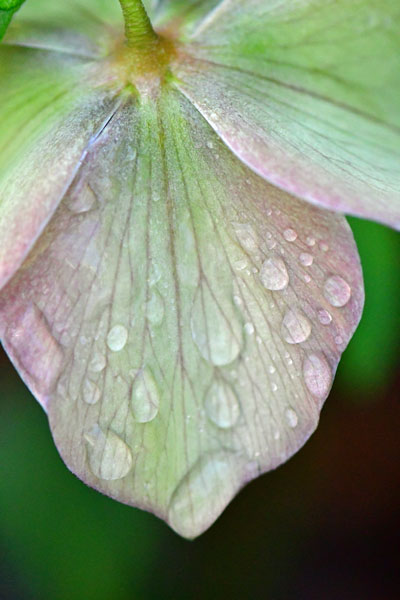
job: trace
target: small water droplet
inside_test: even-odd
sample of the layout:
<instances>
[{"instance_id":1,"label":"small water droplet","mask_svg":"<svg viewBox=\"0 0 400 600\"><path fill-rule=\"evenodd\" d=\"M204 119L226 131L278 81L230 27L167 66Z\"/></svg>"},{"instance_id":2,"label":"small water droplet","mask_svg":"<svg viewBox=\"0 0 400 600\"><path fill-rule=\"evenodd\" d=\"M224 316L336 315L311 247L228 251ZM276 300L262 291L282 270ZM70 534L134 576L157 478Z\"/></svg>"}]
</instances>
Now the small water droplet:
<instances>
[{"instance_id":1,"label":"small water droplet","mask_svg":"<svg viewBox=\"0 0 400 600\"><path fill-rule=\"evenodd\" d=\"M324 252L327 252L329 250L329 246L324 242L320 242L319 245L320 250Z\"/></svg>"},{"instance_id":2,"label":"small water droplet","mask_svg":"<svg viewBox=\"0 0 400 600\"><path fill-rule=\"evenodd\" d=\"M339 335L335 337L335 343L339 346L343 344L343 338Z\"/></svg>"},{"instance_id":3,"label":"small water droplet","mask_svg":"<svg viewBox=\"0 0 400 600\"><path fill-rule=\"evenodd\" d=\"M311 354L306 357L303 366L303 374L306 385L311 394L312 394L318 398L325 398L328 393L332 383L332 371L325 357L321 354Z\"/></svg>"},{"instance_id":4,"label":"small water droplet","mask_svg":"<svg viewBox=\"0 0 400 600\"><path fill-rule=\"evenodd\" d=\"M78 214L82 213L87 212L92 209L96 201L96 197L89 185L85 185L78 193L72 195L72 196L67 203L68 208L73 212Z\"/></svg>"},{"instance_id":5,"label":"small water droplet","mask_svg":"<svg viewBox=\"0 0 400 600\"><path fill-rule=\"evenodd\" d=\"M89 370L96 373L100 372L105 369L106 364L106 360L104 355L99 353L96 353L93 357L88 366Z\"/></svg>"},{"instance_id":6,"label":"small water droplet","mask_svg":"<svg viewBox=\"0 0 400 600\"><path fill-rule=\"evenodd\" d=\"M133 463L131 450L125 442L115 433L109 429L105 434L96 423L84 436L87 442L89 464L92 471L95 476L101 479L109 481L120 479L126 476L131 469Z\"/></svg>"},{"instance_id":7,"label":"small water droplet","mask_svg":"<svg viewBox=\"0 0 400 600\"><path fill-rule=\"evenodd\" d=\"M285 262L280 258L273 257L265 260L262 266L259 277L264 287L270 290L275 291L283 290L289 284L289 278Z\"/></svg>"},{"instance_id":8,"label":"small water droplet","mask_svg":"<svg viewBox=\"0 0 400 600\"><path fill-rule=\"evenodd\" d=\"M276 383L272 383L271 386L272 391L275 392L277 391L278 387Z\"/></svg>"},{"instance_id":9,"label":"small water droplet","mask_svg":"<svg viewBox=\"0 0 400 600\"><path fill-rule=\"evenodd\" d=\"M207 391L205 398L205 408L208 418L219 427L224 428L228 428L234 426L239 418L240 408L237 397L232 387L228 383L220 381L222 382L214 382Z\"/></svg>"},{"instance_id":10,"label":"small water droplet","mask_svg":"<svg viewBox=\"0 0 400 600\"><path fill-rule=\"evenodd\" d=\"M309 235L306 239L306 243L309 247L313 247L315 245L316 241L314 237L310 236Z\"/></svg>"},{"instance_id":11,"label":"small water droplet","mask_svg":"<svg viewBox=\"0 0 400 600\"><path fill-rule=\"evenodd\" d=\"M164 315L164 303L162 298L159 292L156 289L152 294L147 304L147 318L153 325L157 325L161 323L163 319Z\"/></svg>"},{"instance_id":12,"label":"small water droplet","mask_svg":"<svg viewBox=\"0 0 400 600\"><path fill-rule=\"evenodd\" d=\"M293 409L289 407L285 411L285 417L289 427L294 428L297 426L298 422L298 416L294 409Z\"/></svg>"},{"instance_id":13,"label":"small water droplet","mask_svg":"<svg viewBox=\"0 0 400 600\"><path fill-rule=\"evenodd\" d=\"M151 421L157 416L159 408L159 394L157 386L153 376L149 370L147 369L139 372L135 379L132 387L131 404L133 414L136 421L140 423L147 423Z\"/></svg>"},{"instance_id":14,"label":"small water droplet","mask_svg":"<svg viewBox=\"0 0 400 600\"><path fill-rule=\"evenodd\" d=\"M332 306L337 307L342 307L346 305L350 299L351 295L351 289L348 283L341 277L337 275L335 275L328 278L325 283L324 288L324 296Z\"/></svg>"},{"instance_id":15,"label":"small water droplet","mask_svg":"<svg viewBox=\"0 0 400 600\"><path fill-rule=\"evenodd\" d=\"M304 280L306 283L310 283L311 282L311 278L310 275L306 274L304 276Z\"/></svg>"},{"instance_id":16,"label":"small water droplet","mask_svg":"<svg viewBox=\"0 0 400 600\"><path fill-rule=\"evenodd\" d=\"M317 313L320 323L324 325L329 325L332 321L332 317L330 313L327 310L323 309L319 309Z\"/></svg>"},{"instance_id":17,"label":"small water droplet","mask_svg":"<svg viewBox=\"0 0 400 600\"><path fill-rule=\"evenodd\" d=\"M290 228L289 228L284 231L283 235L286 241L290 242L294 242L297 238L298 236L296 231Z\"/></svg>"},{"instance_id":18,"label":"small water droplet","mask_svg":"<svg viewBox=\"0 0 400 600\"><path fill-rule=\"evenodd\" d=\"M280 433L277 429L277 431L275 431L274 435L274 439L277 440L281 439L280 438Z\"/></svg>"},{"instance_id":19,"label":"small water droplet","mask_svg":"<svg viewBox=\"0 0 400 600\"><path fill-rule=\"evenodd\" d=\"M254 325L250 322L249 322L245 324L244 328L247 334L249 335L253 335L255 331Z\"/></svg>"},{"instance_id":20,"label":"small water droplet","mask_svg":"<svg viewBox=\"0 0 400 600\"><path fill-rule=\"evenodd\" d=\"M212 141L207 141L206 144L207 148L212 149L214 148L214 145Z\"/></svg>"},{"instance_id":21,"label":"small water droplet","mask_svg":"<svg viewBox=\"0 0 400 600\"><path fill-rule=\"evenodd\" d=\"M121 351L125 347L128 337L128 332L125 326L121 325L114 325L107 335L107 344L110 350L114 352Z\"/></svg>"},{"instance_id":22,"label":"small water droplet","mask_svg":"<svg viewBox=\"0 0 400 600\"><path fill-rule=\"evenodd\" d=\"M90 380L86 379L83 385L83 398L86 403L92 405L98 402L100 398L101 394L99 387L94 383Z\"/></svg>"},{"instance_id":23,"label":"small water droplet","mask_svg":"<svg viewBox=\"0 0 400 600\"><path fill-rule=\"evenodd\" d=\"M250 252L254 252L258 250L257 236L253 228L250 224L236 223L232 223L237 237L240 243L244 249Z\"/></svg>"},{"instance_id":24,"label":"small water droplet","mask_svg":"<svg viewBox=\"0 0 400 600\"><path fill-rule=\"evenodd\" d=\"M282 334L286 342L293 344L301 343L308 339L311 333L311 324L308 318L298 309L288 309L282 321Z\"/></svg>"},{"instance_id":25,"label":"small water droplet","mask_svg":"<svg viewBox=\"0 0 400 600\"><path fill-rule=\"evenodd\" d=\"M313 263L313 257L311 254L307 253L301 253L299 257L300 263L304 266L311 266Z\"/></svg>"},{"instance_id":26,"label":"small water droplet","mask_svg":"<svg viewBox=\"0 0 400 600\"><path fill-rule=\"evenodd\" d=\"M234 266L236 270L240 271L244 270L247 266L248 264L246 259L241 259L243 260L239 260L235 261Z\"/></svg>"},{"instance_id":27,"label":"small water droplet","mask_svg":"<svg viewBox=\"0 0 400 600\"><path fill-rule=\"evenodd\" d=\"M268 368L268 370L270 374L274 374L276 372L276 368L272 365L271 364Z\"/></svg>"}]
</instances>

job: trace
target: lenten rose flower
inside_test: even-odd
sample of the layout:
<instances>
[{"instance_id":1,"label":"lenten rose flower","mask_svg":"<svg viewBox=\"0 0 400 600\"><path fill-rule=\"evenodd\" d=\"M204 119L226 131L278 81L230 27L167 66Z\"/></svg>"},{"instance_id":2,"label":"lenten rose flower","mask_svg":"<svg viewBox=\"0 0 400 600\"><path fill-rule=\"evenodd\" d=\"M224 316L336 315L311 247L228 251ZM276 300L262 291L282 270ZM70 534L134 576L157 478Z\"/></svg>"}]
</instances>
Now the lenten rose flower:
<instances>
[{"instance_id":1,"label":"lenten rose flower","mask_svg":"<svg viewBox=\"0 0 400 600\"><path fill-rule=\"evenodd\" d=\"M29 388L47 412L54 440L66 465L87 484L120 501L153 511L184 537L193 538L209 527L244 483L288 460L314 432L341 355L359 322L363 305L363 282L358 252L342 211L400 227L400 7L397 0L146 0L98 0L28 0L9 28L0 49L0 332L5 349Z\"/></svg>"}]
</instances>

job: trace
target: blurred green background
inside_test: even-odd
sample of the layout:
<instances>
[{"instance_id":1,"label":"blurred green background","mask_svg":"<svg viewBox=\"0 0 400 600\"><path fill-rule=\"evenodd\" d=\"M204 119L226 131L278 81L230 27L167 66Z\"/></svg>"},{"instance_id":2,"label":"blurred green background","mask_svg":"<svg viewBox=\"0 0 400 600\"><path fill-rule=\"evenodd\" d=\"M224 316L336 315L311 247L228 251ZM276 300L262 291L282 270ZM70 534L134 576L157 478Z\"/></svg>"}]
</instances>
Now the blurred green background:
<instances>
[{"instance_id":1,"label":"blurred green background","mask_svg":"<svg viewBox=\"0 0 400 600\"><path fill-rule=\"evenodd\" d=\"M86 487L66 470L54 447L43 412L14 372L3 352L0 356L0 600L72 600L77 599L116 600L241 598L275 600L397 600L400 596L399 568L399 546L396 541L400 494L399 473L400 407L399 403L400 235L379 225L351 219L362 259L366 290L366 306L361 324L341 362L334 387L322 413L320 426L305 447L287 464L249 484L208 532L194 542L183 541L152 515L119 504Z\"/></svg>"}]
</instances>

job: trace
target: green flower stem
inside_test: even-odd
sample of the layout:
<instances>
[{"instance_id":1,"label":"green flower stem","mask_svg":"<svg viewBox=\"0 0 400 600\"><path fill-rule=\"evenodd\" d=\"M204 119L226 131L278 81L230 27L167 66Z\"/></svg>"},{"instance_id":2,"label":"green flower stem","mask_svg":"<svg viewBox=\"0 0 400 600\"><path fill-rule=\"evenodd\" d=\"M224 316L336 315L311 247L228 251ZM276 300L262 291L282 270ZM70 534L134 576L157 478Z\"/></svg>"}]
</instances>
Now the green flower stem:
<instances>
[{"instance_id":1,"label":"green flower stem","mask_svg":"<svg viewBox=\"0 0 400 600\"><path fill-rule=\"evenodd\" d=\"M120 2L124 17L126 41L128 47L140 50L148 50L153 47L158 38L152 27L150 20L146 12L141 0L119 0Z\"/></svg>"}]
</instances>

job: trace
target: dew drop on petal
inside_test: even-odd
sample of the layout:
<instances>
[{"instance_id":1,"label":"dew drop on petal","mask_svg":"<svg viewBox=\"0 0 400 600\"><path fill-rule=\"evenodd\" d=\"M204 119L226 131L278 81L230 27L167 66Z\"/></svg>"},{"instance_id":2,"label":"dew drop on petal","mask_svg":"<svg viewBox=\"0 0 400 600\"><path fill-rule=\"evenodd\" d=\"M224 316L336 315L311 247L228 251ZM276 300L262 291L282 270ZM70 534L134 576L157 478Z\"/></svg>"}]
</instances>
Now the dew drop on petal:
<instances>
[{"instance_id":1,"label":"dew drop on petal","mask_svg":"<svg viewBox=\"0 0 400 600\"><path fill-rule=\"evenodd\" d=\"M335 275L328 278L325 283L324 288L324 296L332 306L337 307L342 307L346 305L350 299L351 295L351 289L348 283L341 277L337 275Z\"/></svg>"},{"instance_id":2,"label":"dew drop on petal","mask_svg":"<svg viewBox=\"0 0 400 600\"><path fill-rule=\"evenodd\" d=\"M113 431L109 430L105 433L96 423L90 431L84 434L87 445L88 457L89 465L94 475L99 478L108 481L120 479L126 476L131 469L133 463L131 450L125 442Z\"/></svg>"},{"instance_id":3,"label":"dew drop on petal","mask_svg":"<svg viewBox=\"0 0 400 600\"><path fill-rule=\"evenodd\" d=\"M83 385L83 398L86 403L92 405L97 403L100 398L101 394L99 387L91 381L87 379Z\"/></svg>"},{"instance_id":4,"label":"dew drop on petal","mask_svg":"<svg viewBox=\"0 0 400 600\"><path fill-rule=\"evenodd\" d=\"M107 344L110 350L114 352L121 351L125 347L128 337L128 332L125 326L121 325L115 325L109 332L107 336Z\"/></svg>"},{"instance_id":5,"label":"dew drop on petal","mask_svg":"<svg viewBox=\"0 0 400 600\"><path fill-rule=\"evenodd\" d=\"M265 260L260 271L259 277L261 282L265 288L274 291L284 290L289 282L289 278L287 269L284 260L278 257L273 257Z\"/></svg>"},{"instance_id":6,"label":"dew drop on petal","mask_svg":"<svg viewBox=\"0 0 400 600\"><path fill-rule=\"evenodd\" d=\"M316 241L314 237L310 236L309 235L306 239L306 243L309 247L313 247L315 245Z\"/></svg>"},{"instance_id":7,"label":"dew drop on petal","mask_svg":"<svg viewBox=\"0 0 400 600\"><path fill-rule=\"evenodd\" d=\"M299 257L300 263L304 266L311 266L313 263L313 257L311 254L307 253L301 253Z\"/></svg>"},{"instance_id":8,"label":"dew drop on petal","mask_svg":"<svg viewBox=\"0 0 400 600\"><path fill-rule=\"evenodd\" d=\"M298 236L296 231L290 228L289 228L284 231L283 235L286 241L290 242L294 242L297 238Z\"/></svg>"},{"instance_id":9,"label":"dew drop on petal","mask_svg":"<svg viewBox=\"0 0 400 600\"><path fill-rule=\"evenodd\" d=\"M303 374L305 383L311 394L318 398L325 398L328 393L332 383L332 371L328 363L322 354L310 354L305 359L303 365Z\"/></svg>"},{"instance_id":10,"label":"dew drop on petal","mask_svg":"<svg viewBox=\"0 0 400 600\"><path fill-rule=\"evenodd\" d=\"M254 252L258 250L258 243L257 236L253 228L250 224L236 223L232 223L234 229L237 237L242 247L246 250L250 252Z\"/></svg>"},{"instance_id":11,"label":"dew drop on petal","mask_svg":"<svg viewBox=\"0 0 400 600\"><path fill-rule=\"evenodd\" d=\"M88 369L93 372L98 373L104 370L104 369L106 365L106 359L104 355L99 353L95 353L89 364Z\"/></svg>"},{"instance_id":12,"label":"dew drop on petal","mask_svg":"<svg viewBox=\"0 0 400 600\"><path fill-rule=\"evenodd\" d=\"M332 317L330 313L327 310L323 309L319 309L317 315L318 313L318 318L321 324L325 325L329 325L332 321Z\"/></svg>"},{"instance_id":13,"label":"dew drop on petal","mask_svg":"<svg viewBox=\"0 0 400 600\"><path fill-rule=\"evenodd\" d=\"M159 392L153 376L149 370L145 369L137 374L132 387L131 400L131 407L135 421L142 423L146 423L151 421L157 416L159 408Z\"/></svg>"},{"instance_id":14,"label":"dew drop on petal","mask_svg":"<svg viewBox=\"0 0 400 600\"><path fill-rule=\"evenodd\" d=\"M92 209L96 201L96 198L94 193L90 187L86 184L78 193L73 195L69 200L67 204L68 208L73 212L78 214L82 213L87 212Z\"/></svg>"},{"instance_id":15,"label":"dew drop on petal","mask_svg":"<svg viewBox=\"0 0 400 600\"><path fill-rule=\"evenodd\" d=\"M311 333L311 324L308 318L298 309L288 309L284 316L282 323L282 334L286 342L293 344L301 343L308 339Z\"/></svg>"},{"instance_id":16,"label":"dew drop on petal","mask_svg":"<svg viewBox=\"0 0 400 600\"><path fill-rule=\"evenodd\" d=\"M236 395L231 385L222 381L212 383L206 394L204 404L207 416L213 423L222 428L228 428L234 426L239 418L240 410L240 406Z\"/></svg>"},{"instance_id":17,"label":"dew drop on petal","mask_svg":"<svg viewBox=\"0 0 400 600\"><path fill-rule=\"evenodd\" d=\"M147 305L147 318L153 325L157 325L161 323L163 319L164 315L164 303L162 298L159 292L156 290L152 293Z\"/></svg>"},{"instance_id":18,"label":"dew drop on petal","mask_svg":"<svg viewBox=\"0 0 400 600\"><path fill-rule=\"evenodd\" d=\"M297 426L298 422L298 416L294 409L289 407L285 410L285 418L289 427L294 428Z\"/></svg>"},{"instance_id":19,"label":"dew drop on petal","mask_svg":"<svg viewBox=\"0 0 400 600\"><path fill-rule=\"evenodd\" d=\"M247 334L249 335L253 335L255 331L255 329L253 323L249 322L247 322L244 326L244 328Z\"/></svg>"}]
</instances>

